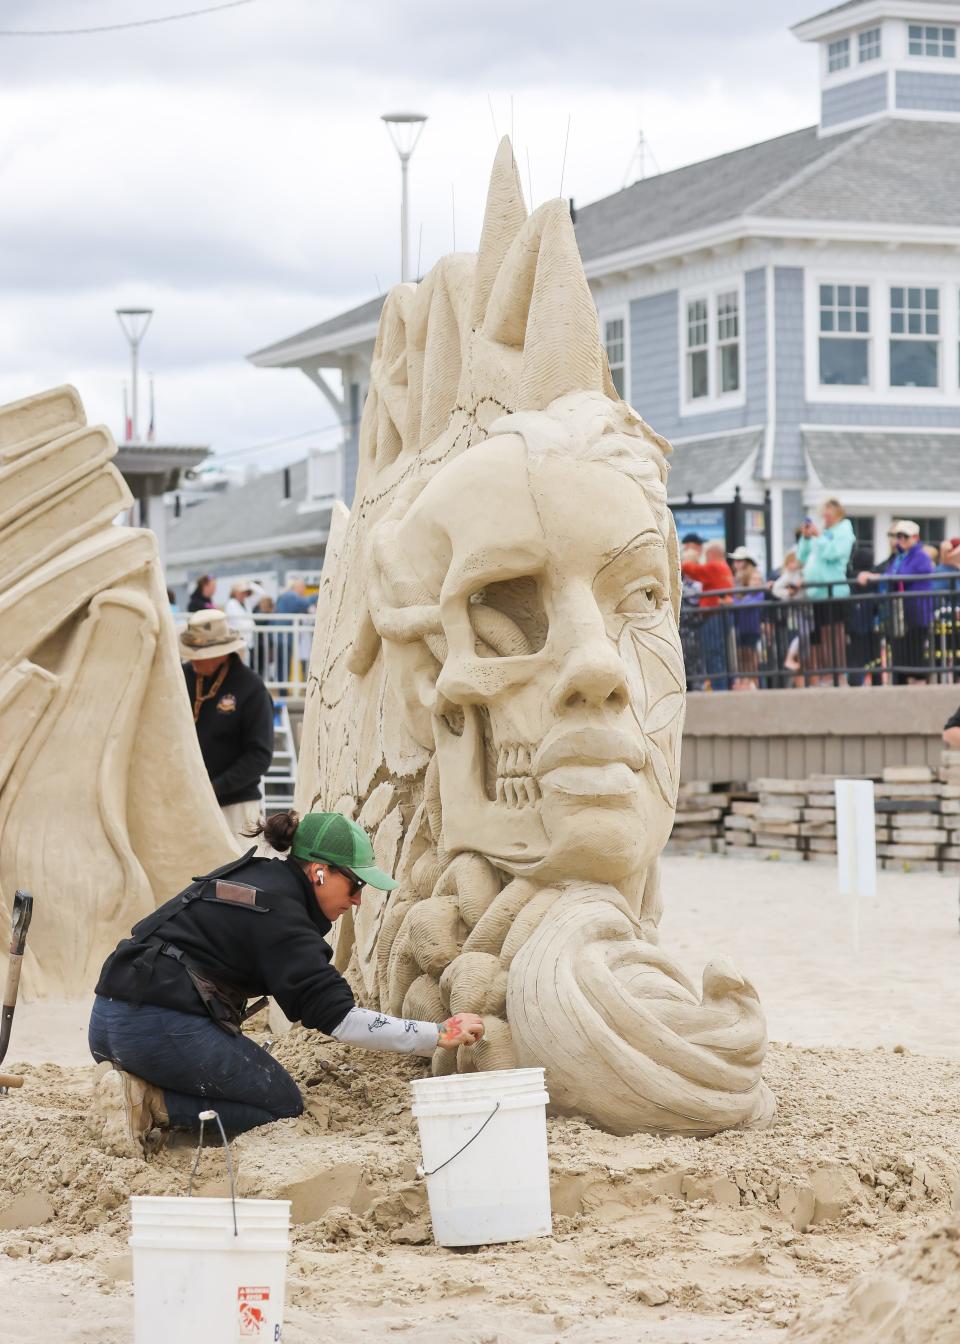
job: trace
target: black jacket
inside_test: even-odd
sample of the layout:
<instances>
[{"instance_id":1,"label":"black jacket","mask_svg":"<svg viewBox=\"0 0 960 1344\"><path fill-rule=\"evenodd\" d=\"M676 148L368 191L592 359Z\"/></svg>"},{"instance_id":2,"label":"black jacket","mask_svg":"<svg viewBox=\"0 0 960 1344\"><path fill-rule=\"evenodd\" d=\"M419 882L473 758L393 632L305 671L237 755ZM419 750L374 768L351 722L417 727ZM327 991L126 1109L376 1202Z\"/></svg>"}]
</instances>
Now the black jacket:
<instances>
[{"instance_id":1,"label":"black jacket","mask_svg":"<svg viewBox=\"0 0 960 1344\"><path fill-rule=\"evenodd\" d=\"M332 926L319 909L310 883L296 861L252 858L253 852L200 879L132 928L131 938L122 941L104 964L95 993L204 1016L208 1011L183 962L159 952L162 944L172 945L195 970L201 970L207 978L248 998L273 995L289 1019L330 1034L356 1003L348 983L330 963L333 952L324 938ZM215 899L218 877L232 889L232 900ZM185 901L185 896L199 891L201 898Z\"/></svg>"},{"instance_id":2,"label":"black jacket","mask_svg":"<svg viewBox=\"0 0 960 1344\"><path fill-rule=\"evenodd\" d=\"M273 702L260 676L233 654L226 676L216 695L202 703L196 726L201 753L218 801L221 806L260 798L260 782L270 765L273 755L274 735ZM184 671L188 696L193 707L196 685L196 676L192 664L185 664ZM203 689L208 692L215 679L205 676Z\"/></svg>"}]
</instances>

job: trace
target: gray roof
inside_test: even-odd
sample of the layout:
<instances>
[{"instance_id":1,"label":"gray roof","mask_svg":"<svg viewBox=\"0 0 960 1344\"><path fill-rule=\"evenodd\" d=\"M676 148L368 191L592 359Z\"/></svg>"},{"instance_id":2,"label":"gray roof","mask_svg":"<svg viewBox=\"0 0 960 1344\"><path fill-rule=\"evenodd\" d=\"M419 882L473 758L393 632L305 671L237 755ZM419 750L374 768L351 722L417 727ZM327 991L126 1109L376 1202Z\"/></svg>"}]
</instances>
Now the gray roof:
<instances>
[{"instance_id":1,"label":"gray roof","mask_svg":"<svg viewBox=\"0 0 960 1344\"><path fill-rule=\"evenodd\" d=\"M851 138L851 132L820 140L816 128L808 128L637 182L611 196L576 209L576 235L584 261L684 234L742 216L769 193L834 152Z\"/></svg>"},{"instance_id":2,"label":"gray roof","mask_svg":"<svg viewBox=\"0 0 960 1344\"><path fill-rule=\"evenodd\" d=\"M284 499L284 469L260 475L242 485L228 488L183 509L180 518L175 517L172 505L167 505L167 557L169 563L177 563L180 556L223 546L249 542L250 553L257 553L259 540L309 533L326 533L329 519L326 510L298 513L298 505L305 500L307 487L307 462L303 460L290 465L291 498ZM185 506L190 496L183 492L180 499Z\"/></svg>"},{"instance_id":3,"label":"gray roof","mask_svg":"<svg viewBox=\"0 0 960 1344\"><path fill-rule=\"evenodd\" d=\"M859 130L818 139L816 128L806 129L645 180L577 211L576 235L585 262L668 239L746 216L874 223L958 226L960 211L960 123L884 119Z\"/></svg>"},{"instance_id":4,"label":"gray roof","mask_svg":"<svg viewBox=\"0 0 960 1344\"><path fill-rule=\"evenodd\" d=\"M355 327L378 321L387 295L380 295L375 298L282 340L252 353L247 358L255 362L259 359L281 355L289 348L296 347L302 343L320 340Z\"/></svg>"},{"instance_id":5,"label":"gray roof","mask_svg":"<svg viewBox=\"0 0 960 1344\"><path fill-rule=\"evenodd\" d=\"M762 428L753 428L722 435L712 435L675 444L669 460L668 498L675 502L685 498L692 493L694 497L714 491L738 472L745 464L749 456L759 450L763 442L764 432Z\"/></svg>"},{"instance_id":6,"label":"gray roof","mask_svg":"<svg viewBox=\"0 0 960 1344\"><path fill-rule=\"evenodd\" d=\"M873 484L889 491L932 491L940 493L960 491L960 432L877 431L859 430L804 429L801 436L812 466L824 487L837 491L863 489Z\"/></svg>"}]
</instances>

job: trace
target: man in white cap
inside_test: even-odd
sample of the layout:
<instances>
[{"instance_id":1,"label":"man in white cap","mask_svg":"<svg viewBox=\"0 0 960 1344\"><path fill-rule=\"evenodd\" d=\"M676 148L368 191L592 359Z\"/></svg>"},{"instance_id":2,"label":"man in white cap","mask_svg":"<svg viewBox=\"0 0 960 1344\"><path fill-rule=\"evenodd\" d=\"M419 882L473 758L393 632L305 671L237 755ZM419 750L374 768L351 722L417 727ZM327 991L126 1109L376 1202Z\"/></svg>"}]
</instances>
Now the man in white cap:
<instances>
[{"instance_id":1,"label":"man in white cap","mask_svg":"<svg viewBox=\"0 0 960 1344\"><path fill-rule=\"evenodd\" d=\"M262 813L261 779L272 761L274 737L274 706L261 677L243 662L239 655L246 645L242 633L230 625L224 613L213 608L192 613L180 639L180 656L186 663L184 672L203 760L219 803L230 828L245 842L241 832L257 825Z\"/></svg>"}]
</instances>

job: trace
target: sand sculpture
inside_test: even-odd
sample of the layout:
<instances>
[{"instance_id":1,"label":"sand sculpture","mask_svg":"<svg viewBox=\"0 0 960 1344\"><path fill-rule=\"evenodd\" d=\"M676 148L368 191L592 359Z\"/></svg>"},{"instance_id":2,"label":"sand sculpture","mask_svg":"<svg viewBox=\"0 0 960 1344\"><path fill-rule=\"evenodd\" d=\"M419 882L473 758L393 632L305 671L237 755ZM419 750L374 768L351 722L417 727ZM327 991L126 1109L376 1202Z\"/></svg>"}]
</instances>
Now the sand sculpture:
<instances>
[{"instance_id":1,"label":"sand sculpture","mask_svg":"<svg viewBox=\"0 0 960 1344\"><path fill-rule=\"evenodd\" d=\"M484 1014L488 1036L470 1059L436 1055L434 1069L545 1064L553 1103L621 1134L641 1130L698 1134L769 1121L774 1101L760 1079L767 1035L756 992L728 963L712 961L698 990L656 941L661 909L657 859L671 829L677 789L685 683L678 633L679 579L677 540L665 493L667 445L617 396L611 382L567 207L556 199L527 216L509 142L503 142L496 158L478 255L448 255L418 284L394 288L383 307L362 430L356 506L335 512L324 572L305 714L297 805L346 810L374 833L377 856L402 882L390 896L368 891L353 921L341 922L337 953L369 1005L425 1019L467 1009Z\"/></svg>"},{"instance_id":2,"label":"sand sculpture","mask_svg":"<svg viewBox=\"0 0 960 1344\"><path fill-rule=\"evenodd\" d=\"M111 461L116 446L105 427L87 427L81 400L73 387L63 387L0 408L0 898L0 936L17 886L33 892L36 903L24 965L24 986L29 992L89 993L104 958L132 923L180 888L194 872L206 870L238 852L205 774L184 690L175 634L153 534L112 523L133 500Z\"/></svg>"}]
</instances>

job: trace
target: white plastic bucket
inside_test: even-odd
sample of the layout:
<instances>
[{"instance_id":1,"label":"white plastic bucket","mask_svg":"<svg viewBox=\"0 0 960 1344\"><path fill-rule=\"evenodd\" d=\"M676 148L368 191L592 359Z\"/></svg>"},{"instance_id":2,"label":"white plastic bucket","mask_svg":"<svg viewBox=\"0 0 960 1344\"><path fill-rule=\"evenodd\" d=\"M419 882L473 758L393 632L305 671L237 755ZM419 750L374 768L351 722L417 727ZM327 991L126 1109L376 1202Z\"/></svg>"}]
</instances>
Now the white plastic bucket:
<instances>
[{"instance_id":1,"label":"white plastic bucket","mask_svg":"<svg viewBox=\"0 0 960 1344\"><path fill-rule=\"evenodd\" d=\"M523 1240L552 1234L545 1110L549 1098L545 1090L543 1069L518 1069L429 1078L411 1081L414 1103L412 1109L418 1123L435 1242L443 1246L480 1245Z\"/></svg>"},{"instance_id":2,"label":"white plastic bucket","mask_svg":"<svg viewBox=\"0 0 960 1344\"><path fill-rule=\"evenodd\" d=\"M289 1245L290 1201L221 1198L131 1197L135 1344L242 1344L247 1340L274 1343L282 1338L286 1268Z\"/></svg>"}]
</instances>

